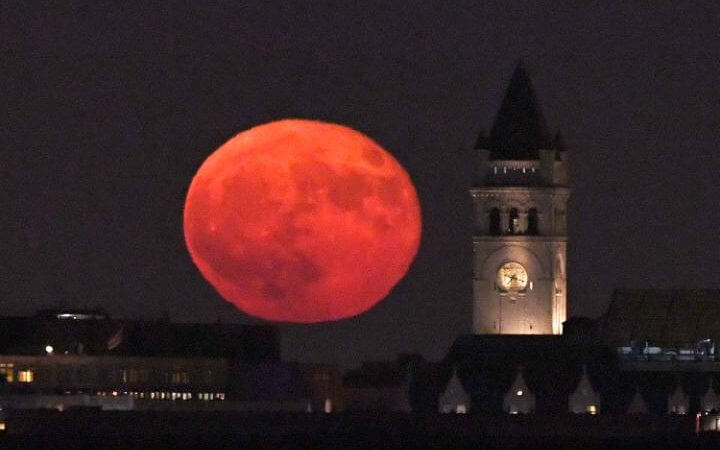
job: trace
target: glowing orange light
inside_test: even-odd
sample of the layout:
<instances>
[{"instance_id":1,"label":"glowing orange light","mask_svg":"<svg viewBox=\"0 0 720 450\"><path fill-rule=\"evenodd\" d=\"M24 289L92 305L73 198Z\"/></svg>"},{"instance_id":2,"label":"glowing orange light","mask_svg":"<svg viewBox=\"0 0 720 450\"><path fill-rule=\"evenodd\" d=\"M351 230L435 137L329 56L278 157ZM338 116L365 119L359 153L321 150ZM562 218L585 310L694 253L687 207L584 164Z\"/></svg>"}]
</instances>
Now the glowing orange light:
<instances>
[{"instance_id":1,"label":"glowing orange light","mask_svg":"<svg viewBox=\"0 0 720 450\"><path fill-rule=\"evenodd\" d=\"M208 157L192 180L185 204L184 225L186 243L193 260L203 275L225 299L249 314L271 320L306 323L335 320L360 314L379 302L405 274L418 249L421 230L420 210L416 192L406 172L394 158L368 137L345 126L309 120L281 120L250 129L237 135Z\"/></svg>"}]
</instances>

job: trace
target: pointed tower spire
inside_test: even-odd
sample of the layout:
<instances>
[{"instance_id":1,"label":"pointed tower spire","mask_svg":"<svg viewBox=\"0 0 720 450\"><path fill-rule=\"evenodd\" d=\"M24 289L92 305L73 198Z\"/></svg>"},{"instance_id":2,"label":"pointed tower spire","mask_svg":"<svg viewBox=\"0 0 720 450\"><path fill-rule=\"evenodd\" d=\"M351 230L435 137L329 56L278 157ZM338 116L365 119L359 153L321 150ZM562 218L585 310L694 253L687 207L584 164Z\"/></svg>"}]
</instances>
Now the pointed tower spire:
<instances>
[{"instance_id":1,"label":"pointed tower spire","mask_svg":"<svg viewBox=\"0 0 720 450\"><path fill-rule=\"evenodd\" d=\"M550 149L552 144L545 120L542 114L533 88L523 62L519 61L513 73L503 101L488 138L487 143L493 159L506 159L527 160L539 158L538 149Z\"/></svg>"},{"instance_id":2,"label":"pointed tower spire","mask_svg":"<svg viewBox=\"0 0 720 450\"><path fill-rule=\"evenodd\" d=\"M485 130L481 130L478 134L478 136L474 149L487 149L489 145L488 140L488 138L485 132Z\"/></svg>"}]
</instances>

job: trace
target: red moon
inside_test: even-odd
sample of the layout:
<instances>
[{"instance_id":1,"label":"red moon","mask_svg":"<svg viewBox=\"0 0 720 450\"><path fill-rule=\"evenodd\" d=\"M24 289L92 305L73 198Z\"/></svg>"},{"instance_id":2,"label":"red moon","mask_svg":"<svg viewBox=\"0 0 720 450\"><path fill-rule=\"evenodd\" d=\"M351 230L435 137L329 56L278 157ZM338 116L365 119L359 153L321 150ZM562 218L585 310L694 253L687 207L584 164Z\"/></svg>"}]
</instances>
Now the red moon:
<instances>
[{"instance_id":1,"label":"red moon","mask_svg":"<svg viewBox=\"0 0 720 450\"><path fill-rule=\"evenodd\" d=\"M367 136L345 126L310 120L289 119L267 123L242 132L228 141L206 159L191 182L184 209L184 230L186 243L192 259L202 274L224 298L246 313L272 321L308 323L338 320L363 313L379 302L406 273L418 249L421 231L421 215L416 191L406 171L392 156Z\"/></svg>"}]
</instances>

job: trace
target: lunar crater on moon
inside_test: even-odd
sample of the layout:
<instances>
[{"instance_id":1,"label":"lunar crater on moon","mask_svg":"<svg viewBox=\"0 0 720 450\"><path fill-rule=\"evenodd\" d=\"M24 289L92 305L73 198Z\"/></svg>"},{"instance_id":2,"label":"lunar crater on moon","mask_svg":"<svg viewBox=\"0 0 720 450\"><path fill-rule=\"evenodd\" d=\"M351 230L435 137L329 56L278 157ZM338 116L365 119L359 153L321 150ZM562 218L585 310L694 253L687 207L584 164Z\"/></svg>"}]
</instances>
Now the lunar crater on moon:
<instances>
[{"instance_id":1,"label":"lunar crater on moon","mask_svg":"<svg viewBox=\"0 0 720 450\"><path fill-rule=\"evenodd\" d=\"M184 215L186 241L193 260L203 275L224 298L249 314L272 320L296 322L316 322L350 317L364 312L384 297L406 272L417 251L421 227L420 210L415 190L407 174L395 159L367 137L347 127L315 121L285 120L255 127L232 138L205 161L193 180L188 193Z\"/></svg>"}]
</instances>

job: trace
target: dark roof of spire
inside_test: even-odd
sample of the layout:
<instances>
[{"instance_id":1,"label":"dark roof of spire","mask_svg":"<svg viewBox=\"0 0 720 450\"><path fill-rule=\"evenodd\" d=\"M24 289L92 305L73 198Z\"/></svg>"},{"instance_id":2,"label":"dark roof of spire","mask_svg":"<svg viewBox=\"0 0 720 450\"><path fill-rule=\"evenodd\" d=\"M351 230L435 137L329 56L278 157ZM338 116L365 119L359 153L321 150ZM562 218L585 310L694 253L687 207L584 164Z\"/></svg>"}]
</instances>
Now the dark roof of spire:
<instances>
[{"instance_id":1,"label":"dark roof of spire","mask_svg":"<svg viewBox=\"0 0 720 450\"><path fill-rule=\"evenodd\" d=\"M487 148L488 144L488 138L484 130L481 130L478 135L478 138L477 138L475 147L476 149Z\"/></svg>"},{"instance_id":2,"label":"dark roof of spire","mask_svg":"<svg viewBox=\"0 0 720 450\"><path fill-rule=\"evenodd\" d=\"M539 159L538 149L551 149L553 143L550 137L534 91L523 63L520 61L515 68L503 101L492 128L489 137L482 139L491 153L492 159ZM478 144L482 143L480 138Z\"/></svg>"}]
</instances>

